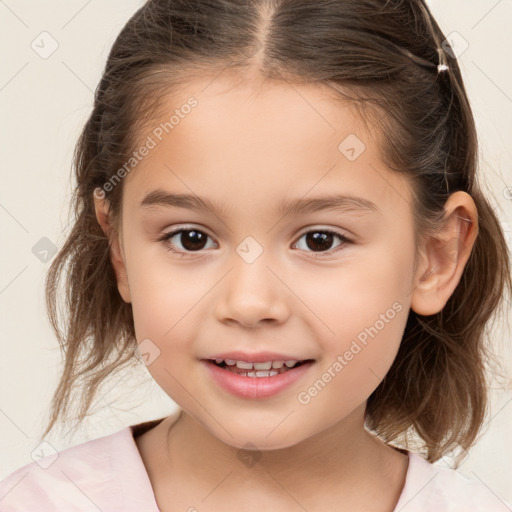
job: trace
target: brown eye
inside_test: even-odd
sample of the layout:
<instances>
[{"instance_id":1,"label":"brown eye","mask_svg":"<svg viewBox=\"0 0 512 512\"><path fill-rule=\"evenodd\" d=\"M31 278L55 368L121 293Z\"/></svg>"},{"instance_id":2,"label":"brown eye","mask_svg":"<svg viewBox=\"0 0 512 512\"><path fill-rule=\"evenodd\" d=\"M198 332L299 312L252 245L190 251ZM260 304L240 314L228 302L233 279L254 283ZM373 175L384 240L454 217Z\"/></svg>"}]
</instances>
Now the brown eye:
<instances>
[{"instance_id":1,"label":"brown eye","mask_svg":"<svg viewBox=\"0 0 512 512\"><path fill-rule=\"evenodd\" d=\"M311 232L306 234L306 245L312 250L329 250L333 242L334 236L332 233L318 232Z\"/></svg>"},{"instance_id":2,"label":"brown eye","mask_svg":"<svg viewBox=\"0 0 512 512\"><path fill-rule=\"evenodd\" d=\"M305 238L306 243L305 244L306 248L300 247L298 242L294 245L300 249L304 249L307 252L312 252L315 257L317 252L319 256L330 255L338 250L337 247L351 243L351 240L339 233L329 230L318 230L311 230L303 234L300 239ZM332 245L336 239L340 240L340 242L333 250Z\"/></svg>"},{"instance_id":3,"label":"brown eye","mask_svg":"<svg viewBox=\"0 0 512 512\"><path fill-rule=\"evenodd\" d=\"M170 251L178 253L196 252L204 249L209 237L206 233L195 229L180 229L166 234L160 239L167 247Z\"/></svg>"},{"instance_id":4,"label":"brown eye","mask_svg":"<svg viewBox=\"0 0 512 512\"><path fill-rule=\"evenodd\" d=\"M207 242L211 237L202 231L192 228L186 229L182 228L163 235L159 240L165 245L168 250L181 256L202 251L206 248ZM293 246L307 252L311 252L314 257L328 256L339 250L338 247L342 247L353 242L350 239L339 233L329 230L323 230L317 229L311 230L303 234L300 239L305 238L306 242L306 247L300 247L298 242ZM340 242L332 248L337 238Z\"/></svg>"}]
</instances>

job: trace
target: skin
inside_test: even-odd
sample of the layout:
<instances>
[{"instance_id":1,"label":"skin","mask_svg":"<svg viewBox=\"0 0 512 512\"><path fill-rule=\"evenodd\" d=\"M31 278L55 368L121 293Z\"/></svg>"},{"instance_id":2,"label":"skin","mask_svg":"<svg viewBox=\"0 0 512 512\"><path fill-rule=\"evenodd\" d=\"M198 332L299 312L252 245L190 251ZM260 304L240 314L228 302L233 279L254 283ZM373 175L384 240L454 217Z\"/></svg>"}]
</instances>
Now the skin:
<instances>
[{"instance_id":1,"label":"skin","mask_svg":"<svg viewBox=\"0 0 512 512\"><path fill-rule=\"evenodd\" d=\"M112 246L112 258L122 299L132 304L138 343L149 338L161 352L147 368L157 383L185 411L170 431L170 418L136 439L160 510L261 510L265 505L282 511L347 510L393 511L403 487L408 465L407 456L386 445L364 428L365 402L387 373L399 348L409 309L428 316L441 310L458 283L478 232L477 213L472 197L463 192L454 193L446 204L446 221L436 234L415 247L411 189L408 182L382 164L374 133L368 130L354 109L338 101L323 87L238 80L225 74L212 80L193 82L164 104L171 113L193 95L199 103L124 179L121 233ZM254 351L276 351L316 360L304 378L274 397L257 400L235 397L215 385L199 358L235 349ZM359 196L377 204L378 213L327 210L301 215L280 216L274 206L283 199L330 195L335 193ZM365 328L373 325L395 303L402 307L368 343L307 405L296 399L328 369ZM157 188L206 197L228 208L226 214L160 207L143 210L137 205L148 192ZM184 225L210 235L203 249L180 257L157 238ZM353 243L332 239L333 255L323 257L303 234L328 228L348 237ZM355 161L350 161L337 148L349 134L355 134L367 147ZM235 250L247 236L253 237L264 251L249 265ZM95 196L96 215L106 234L109 230L108 204ZM239 455L249 441L261 458L253 465L244 464ZM172 239L177 249L186 252L179 234Z\"/></svg>"}]
</instances>

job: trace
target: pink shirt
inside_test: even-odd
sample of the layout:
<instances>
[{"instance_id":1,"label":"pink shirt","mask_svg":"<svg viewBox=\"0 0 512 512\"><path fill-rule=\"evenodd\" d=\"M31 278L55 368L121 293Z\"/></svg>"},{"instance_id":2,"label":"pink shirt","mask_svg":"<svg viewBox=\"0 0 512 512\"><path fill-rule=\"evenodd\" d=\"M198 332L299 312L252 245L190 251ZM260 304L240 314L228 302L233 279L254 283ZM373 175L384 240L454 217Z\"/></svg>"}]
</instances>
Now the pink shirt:
<instances>
[{"instance_id":1,"label":"pink shirt","mask_svg":"<svg viewBox=\"0 0 512 512\"><path fill-rule=\"evenodd\" d=\"M159 512L148 475L133 436L141 433L156 425L161 419L127 427L115 433L62 450L57 456L49 455L16 470L0 483L0 512L93 512ZM434 466L417 454L408 451L409 463L405 484L394 512L510 512L512 507L504 502L480 481L466 478L455 470Z\"/></svg>"}]
</instances>

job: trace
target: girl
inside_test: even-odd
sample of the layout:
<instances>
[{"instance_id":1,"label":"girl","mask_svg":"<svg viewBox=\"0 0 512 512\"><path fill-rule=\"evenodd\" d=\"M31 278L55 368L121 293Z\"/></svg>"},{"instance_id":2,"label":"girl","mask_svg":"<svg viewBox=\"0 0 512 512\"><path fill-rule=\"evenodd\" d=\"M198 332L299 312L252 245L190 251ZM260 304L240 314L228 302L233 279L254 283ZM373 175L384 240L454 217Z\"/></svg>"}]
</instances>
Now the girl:
<instances>
[{"instance_id":1,"label":"girl","mask_svg":"<svg viewBox=\"0 0 512 512\"><path fill-rule=\"evenodd\" d=\"M476 180L478 138L456 57L423 0L216 0L150 0L127 22L112 49L76 152L76 221L69 237L50 267L46 285L50 318L65 353L65 368L54 398L47 435L59 419L69 416L76 387L81 382L79 421L85 417L101 381L130 362L144 363L153 378L180 408L170 416L131 426L116 433L44 457L12 473L0 486L1 511L255 511L269 507L281 511L505 511L511 508L482 482L431 464L454 448L470 449L485 418L487 402L485 328L511 287L510 264L502 228ZM59 330L57 284L66 276L67 329Z\"/></svg>"}]
</instances>

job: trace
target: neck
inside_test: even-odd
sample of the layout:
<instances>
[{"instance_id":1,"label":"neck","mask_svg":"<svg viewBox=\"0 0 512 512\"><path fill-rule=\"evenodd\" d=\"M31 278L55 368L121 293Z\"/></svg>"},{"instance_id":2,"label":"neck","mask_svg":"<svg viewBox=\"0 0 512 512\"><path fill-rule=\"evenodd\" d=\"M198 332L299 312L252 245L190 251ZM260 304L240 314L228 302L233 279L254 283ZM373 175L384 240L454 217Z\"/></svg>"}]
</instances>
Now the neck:
<instances>
[{"instance_id":1,"label":"neck","mask_svg":"<svg viewBox=\"0 0 512 512\"><path fill-rule=\"evenodd\" d=\"M366 479L375 477L372 472L381 471L384 451L390 449L364 429L364 410L365 403L341 421L318 434L290 447L263 451L242 449L228 445L218 439L184 410L179 419L166 428L167 450L167 472L170 478L183 474L193 475L213 489L219 482L219 475L226 475L232 471L245 473L247 477L237 484L236 494L246 495L254 492L259 495L275 488L277 482L287 489L318 489L318 485L328 489L331 483L337 487L353 488L356 482L360 483L363 475Z\"/></svg>"},{"instance_id":2,"label":"neck","mask_svg":"<svg viewBox=\"0 0 512 512\"><path fill-rule=\"evenodd\" d=\"M179 504L186 511L191 503L201 504L205 499L211 510L233 510L242 508L248 512L257 511L270 506L283 512L305 509L346 511L365 510L393 511L404 486L408 463L408 457L387 446L364 429L364 407L360 406L340 422L313 436L289 447L270 450L246 450L228 445L210 433L204 426L183 410L180 416L172 415L135 440L148 473L159 508L163 511L176 510Z\"/></svg>"}]
</instances>

